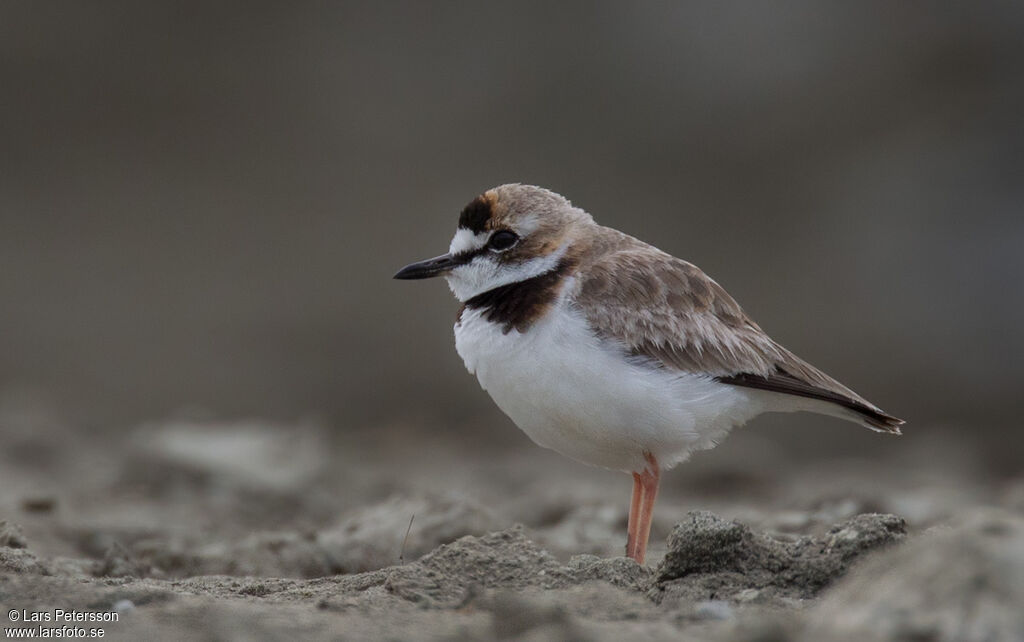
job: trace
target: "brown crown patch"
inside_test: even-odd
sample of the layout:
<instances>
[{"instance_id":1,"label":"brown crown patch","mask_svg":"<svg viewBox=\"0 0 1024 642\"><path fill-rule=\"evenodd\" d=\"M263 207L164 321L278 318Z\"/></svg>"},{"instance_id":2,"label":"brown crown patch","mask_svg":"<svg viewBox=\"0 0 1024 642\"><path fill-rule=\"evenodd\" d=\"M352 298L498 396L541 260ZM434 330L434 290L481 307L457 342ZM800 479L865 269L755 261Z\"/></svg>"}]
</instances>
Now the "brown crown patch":
<instances>
[{"instance_id":1,"label":"brown crown patch","mask_svg":"<svg viewBox=\"0 0 1024 642\"><path fill-rule=\"evenodd\" d=\"M476 234L483 232L488 229L491 220L493 216L493 199L487 194L483 194L472 200L462 211L459 218L459 227L470 230Z\"/></svg>"}]
</instances>

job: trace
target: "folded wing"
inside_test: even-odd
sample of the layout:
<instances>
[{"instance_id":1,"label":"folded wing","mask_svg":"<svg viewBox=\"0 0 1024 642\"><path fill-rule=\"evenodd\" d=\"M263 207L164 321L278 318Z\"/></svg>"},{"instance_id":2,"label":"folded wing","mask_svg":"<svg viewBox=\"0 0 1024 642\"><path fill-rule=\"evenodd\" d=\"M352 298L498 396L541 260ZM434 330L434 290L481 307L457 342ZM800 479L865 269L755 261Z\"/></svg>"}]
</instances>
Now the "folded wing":
<instances>
[{"instance_id":1,"label":"folded wing","mask_svg":"<svg viewBox=\"0 0 1024 642\"><path fill-rule=\"evenodd\" d=\"M888 415L859 395L772 340L740 307L724 289L694 265L606 227L594 246L580 258L573 300L595 330L604 337L618 340L632 353L667 368L712 376L723 383L823 401L852 412L859 421L876 430L898 434L902 420Z\"/></svg>"}]
</instances>

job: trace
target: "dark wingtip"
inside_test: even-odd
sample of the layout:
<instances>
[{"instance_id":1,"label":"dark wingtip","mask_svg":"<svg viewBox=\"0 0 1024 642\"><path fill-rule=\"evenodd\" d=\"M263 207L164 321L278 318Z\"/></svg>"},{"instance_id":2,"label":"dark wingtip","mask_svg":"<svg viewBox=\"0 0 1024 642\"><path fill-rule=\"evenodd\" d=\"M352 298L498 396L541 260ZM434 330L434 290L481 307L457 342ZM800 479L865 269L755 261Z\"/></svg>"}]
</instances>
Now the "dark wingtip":
<instances>
[{"instance_id":1,"label":"dark wingtip","mask_svg":"<svg viewBox=\"0 0 1024 642\"><path fill-rule=\"evenodd\" d=\"M900 428L905 421L887 414L871 404L838 392L821 388L783 372L770 376L758 375L747 373L715 377L718 382L816 399L835 404L855 413L857 419L864 425L875 431L898 435L902 434Z\"/></svg>"},{"instance_id":2,"label":"dark wingtip","mask_svg":"<svg viewBox=\"0 0 1024 642\"><path fill-rule=\"evenodd\" d=\"M881 412L868 414L862 411L866 423L871 427L877 431L895 435L902 435L901 426L905 425L906 421Z\"/></svg>"}]
</instances>

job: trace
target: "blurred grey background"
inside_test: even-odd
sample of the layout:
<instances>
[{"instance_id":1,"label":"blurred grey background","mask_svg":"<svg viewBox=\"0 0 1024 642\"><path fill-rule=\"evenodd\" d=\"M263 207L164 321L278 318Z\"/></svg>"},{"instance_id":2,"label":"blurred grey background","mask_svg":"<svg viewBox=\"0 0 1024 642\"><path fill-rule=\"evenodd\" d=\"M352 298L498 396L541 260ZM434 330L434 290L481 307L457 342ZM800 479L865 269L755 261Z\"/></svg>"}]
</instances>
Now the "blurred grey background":
<instances>
[{"instance_id":1,"label":"blurred grey background","mask_svg":"<svg viewBox=\"0 0 1024 642\"><path fill-rule=\"evenodd\" d=\"M469 431L477 440L521 439L465 371L452 346L451 327L456 306L443 282L409 284L389 278L400 265L445 251L460 208L478 192L507 181L550 186L609 224L694 262L721 282L774 337L909 423L905 448L947 431L990 445L994 457L1016 458L1024 393L1024 3L946 3L836 2L720 3L175 3L27 2L0 3L0 391L12 396L33 390L95 430L111 430L197 407L222 416L323 417L338 431L384 430L413 423L421 433ZM854 429L811 428L828 420L786 417L759 428L807 452L878 446Z\"/></svg>"}]
</instances>

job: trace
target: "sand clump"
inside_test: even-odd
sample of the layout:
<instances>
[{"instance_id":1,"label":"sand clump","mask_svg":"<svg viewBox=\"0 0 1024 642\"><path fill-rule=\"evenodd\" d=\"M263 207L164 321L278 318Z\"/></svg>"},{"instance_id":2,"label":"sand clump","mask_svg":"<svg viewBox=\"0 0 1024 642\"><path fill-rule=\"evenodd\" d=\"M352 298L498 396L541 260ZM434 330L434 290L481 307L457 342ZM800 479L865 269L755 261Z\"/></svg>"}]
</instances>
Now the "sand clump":
<instances>
[{"instance_id":1,"label":"sand clump","mask_svg":"<svg viewBox=\"0 0 1024 642\"><path fill-rule=\"evenodd\" d=\"M804 642L827 638L844 641L925 640L932 642L1019 642L1024 636L1024 518L1007 512L992 510L978 510L948 526L938 527L899 547L869 560L848 578L837 585L812 612Z\"/></svg>"},{"instance_id":2,"label":"sand clump","mask_svg":"<svg viewBox=\"0 0 1024 642\"><path fill-rule=\"evenodd\" d=\"M859 515L816 537L778 538L706 512L692 512L671 531L666 557L657 567L641 566L628 559L577 555L564 564L532 540L522 525L441 545L414 561L360 573L337 574L315 579L213 575L175 579L145 578L145 566L121 548L85 566L38 559L28 548L0 547L0 557L17 576L0 582L0 595L15 606L58 598L99 610L131 607L115 633L162 639L184 634L233 634L253 630L252 618L272 610L279 617L260 632L271 639L299 631L310 637L324 637L340 630L359 634L352 637L414 637L426 639L619 639L626 635L669 640L686 630L709 638L774 632L788 637L801 630L791 600L811 599L844 574L860 557L900 542L905 536L902 519L891 515ZM167 627L169 613L184 629ZM246 620L233 629L231 620Z\"/></svg>"},{"instance_id":3,"label":"sand clump","mask_svg":"<svg viewBox=\"0 0 1024 642\"><path fill-rule=\"evenodd\" d=\"M81 431L49 434L34 424L15 434L22 440L0 453L0 603L11 609L57 608L117 612L123 617L105 632L108 639L168 639L679 640L808 642L812 640L1022 640L1019 604L1024 603L1024 518L1020 480L988 485L968 476L920 475L892 466L784 470L768 493L756 479L709 470L702 486L700 469L681 470L679 481L663 488L646 567L620 556L627 518L621 477L582 469L566 474L532 452L470 457L456 446L436 447L426 459L418 445L399 469L392 445L332 445L330 434L301 423L281 430L246 422L201 426L181 422L147 426L113 452L95 449ZM23 452L43 452L59 465L45 470ZM714 512L686 512L693 506L714 508Z\"/></svg>"},{"instance_id":4,"label":"sand clump","mask_svg":"<svg viewBox=\"0 0 1024 642\"><path fill-rule=\"evenodd\" d=\"M806 536L785 540L754 532L742 523L726 521L708 512L690 512L682 522L673 528L668 540L669 550L657 570L655 599L698 600L770 600L778 598L810 598L845 572L853 561L871 551L901 541L906 535L906 525L900 517L882 514L863 514L834 526L822 537Z\"/></svg>"}]
</instances>

